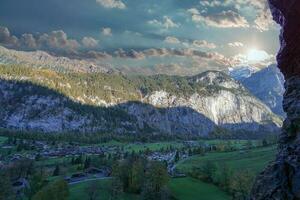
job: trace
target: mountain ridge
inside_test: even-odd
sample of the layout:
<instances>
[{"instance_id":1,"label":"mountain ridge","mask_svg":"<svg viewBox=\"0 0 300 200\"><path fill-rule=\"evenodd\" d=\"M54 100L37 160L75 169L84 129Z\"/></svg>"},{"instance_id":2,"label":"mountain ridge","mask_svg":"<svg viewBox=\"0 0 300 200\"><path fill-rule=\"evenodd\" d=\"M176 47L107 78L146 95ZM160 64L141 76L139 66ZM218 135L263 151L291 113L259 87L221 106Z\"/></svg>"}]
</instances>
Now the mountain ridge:
<instances>
[{"instance_id":1,"label":"mountain ridge","mask_svg":"<svg viewBox=\"0 0 300 200\"><path fill-rule=\"evenodd\" d=\"M269 108L249 93L242 85L224 73L211 71L192 77L185 77L158 75L150 77L140 76L127 77L121 74L92 73L90 74L70 72L66 73L20 66L12 66L2 65L0 68L2 83L0 91L4 97L2 101L2 105L10 105L11 99L18 97L19 106L9 111L0 111L6 120L2 124L16 125L16 129L20 128L17 124L26 121L25 127L33 121L28 116L27 110L31 111L38 108L35 112L48 117L34 124L48 124L47 119L60 119L71 128L75 126L70 118L76 119L76 123L82 122L81 126L85 126L88 131L113 131L120 133L130 132L135 133L146 131L173 134L189 134L206 136L218 127L234 131L246 129L255 132L263 130L268 131L276 131L281 124L280 119L271 112ZM51 89L63 95L79 105L88 105L94 107L102 107L106 109L115 108L117 113L120 111L124 117L123 121L118 116L115 120L107 119L106 113L93 114L87 112L85 117L70 109L64 110L69 106L63 106L63 99L44 95L30 94L24 86L18 88L27 92L15 93L8 89L14 86L14 81L24 81ZM89 128L89 122L94 122L103 127ZM110 129L105 127L112 127L117 124L118 126ZM72 129L79 131L81 129L77 127ZM20 121L8 119L16 119L16 115ZM6 81L12 81L9 85ZM51 103L56 102L55 106ZM47 132L46 127L43 131ZM42 127L34 127L37 129Z\"/></svg>"}]
</instances>

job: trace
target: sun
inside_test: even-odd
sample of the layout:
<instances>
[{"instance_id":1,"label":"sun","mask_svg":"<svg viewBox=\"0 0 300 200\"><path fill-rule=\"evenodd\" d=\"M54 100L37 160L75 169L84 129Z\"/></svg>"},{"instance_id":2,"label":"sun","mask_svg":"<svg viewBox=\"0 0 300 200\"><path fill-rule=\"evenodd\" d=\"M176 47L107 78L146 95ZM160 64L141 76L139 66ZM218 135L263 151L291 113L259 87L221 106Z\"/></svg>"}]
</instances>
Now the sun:
<instances>
[{"instance_id":1,"label":"sun","mask_svg":"<svg viewBox=\"0 0 300 200\"><path fill-rule=\"evenodd\" d=\"M257 50L256 48L252 48L251 50L250 48L247 54L247 57L248 61L253 62L258 62L263 61L269 58L268 52L267 54L265 51L261 50Z\"/></svg>"}]
</instances>

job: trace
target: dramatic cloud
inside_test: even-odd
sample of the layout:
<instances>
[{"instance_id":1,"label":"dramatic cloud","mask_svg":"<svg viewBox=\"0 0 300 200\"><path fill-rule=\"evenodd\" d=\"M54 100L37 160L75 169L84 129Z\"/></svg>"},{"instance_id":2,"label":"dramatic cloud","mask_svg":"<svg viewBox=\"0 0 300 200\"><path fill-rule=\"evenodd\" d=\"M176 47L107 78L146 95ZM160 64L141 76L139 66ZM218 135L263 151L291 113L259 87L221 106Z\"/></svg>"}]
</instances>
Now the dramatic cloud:
<instances>
[{"instance_id":1,"label":"dramatic cloud","mask_svg":"<svg viewBox=\"0 0 300 200\"><path fill-rule=\"evenodd\" d=\"M237 13L231 10L225 11L215 14L200 14L200 13L197 9L193 8L188 10L188 11L192 16L192 20L197 23L203 23L209 26L211 26L221 28L236 28L240 27L242 28L249 27L249 25L247 21L244 17Z\"/></svg>"},{"instance_id":2,"label":"dramatic cloud","mask_svg":"<svg viewBox=\"0 0 300 200\"><path fill-rule=\"evenodd\" d=\"M202 48L215 49L217 46L213 43L208 42L205 40L194 40L193 42L193 46L200 48Z\"/></svg>"},{"instance_id":3,"label":"dramatic cloud","mask_svg":"<svg viewBox=\"0 0 300 200\"><path fill-rule=\"evenodd\" d=\"M25 48L26 49L36 49L38 48L38 44L36 40L32 34L23 34L20 40L21 46Z\"/></svg>"},{"instance_id":4,"label":"dramatic cloud","mask_svg":"<svg viewBox=\"0 0 300 200\"><path fill-rule=\"evenodd\" d=\"M180 25L181 24L176 24L170 17L166 16L164 16L162 21L159 21L155 19L153 20L148 21L148 24L152 25L159 26L166 29L174 28L178 28Z\"/></svg>"},{"instance_id":5,"label":"dramatic cloud","mask_svg":"<svg viewBox=\"0 0 300 200\"><path fill-rule=\"evenodd\" d=\"M165 38L164 42L172 44L179 44L180 42L180 40L178 38L170 36L169 36Z\"/></svg>"},{"instance_id":6,"label":"dramatic cloud","mask_svg":"<svg viewBox=\"0 0 300 200\"><path fill-rule=\"evenodd\" d=\"M221 65L225 66L229 66L230 60L229 60L223 55L219 53L215 52L205 52L192 49L188 48L184 49L174 49L160 48L154 49L156 48L152 48L150 49L146 49L142 51L134 51L136 50L125 51L122 49L120 49L113 54L117 57L131 59L143 59L151 57L182 57L205 60L208 61L212 61Z\"/></svg>"},{"instance_id":7,"label":"dramatic cloud","mask_svg":"<svg viewBox=\"0 0 300 200\"><path fill-rule=\"evenodd\" d=\"M0 44L4 45L8 47L14 48L18 46L18 38L12 35L11 34L7 27L1 27L0 25Z\"/></svg>"},{"instance_id":8,"label":"dramatic cloud","mask_svg":"<svg viewBox=\"0 0 300 200\"><path fill-rule=\"evenodd\" d=\"M42 34L35 35L35 36L31 34L24 34L19 38L16 37L11 35L8 29L4 27L0 27L0 44L6 47L11 48L25 50L42 50L58 52L73 53L77 51L81 46L77 41L73 39L69 39L67 35L64 31L60 30ZM87 39L91 39L92 38L87 38L86 37L85 42L87 42Z\"/></svg>"},{"instance_id":9,"label":"dramatic cloud","mask_svg":"<svg viewBox=\"0 0 300 200\"><path fill-rule=\"evenodd\" d=\"M233 6L235 9L240 11L245 10L252 10L251 12L255 14L255 19L254 19L252 27L257 29L261 31L267 31L272 27L274 26L274 22L272 19L269 7L267 0L226 0L222 1L218 0L213 0L211 1L202 1L201 0L200 5L207 9L207 8L218 7L224 7L222 8Z\"/></svg>"},{"instance_id":10,"label":"dramatic cloud","mask_svg":"<svg viewBox=\"0 0 300 200\"><path fill-rule=\"evenodd\" d=\"M126 5L120 0L97 0L95 1L104 7L106 8L110 8L125 9L126 7Z\"/></svg>"},{"instance_id":11,"label":"dramatic cloud","mask_svg":"<svg viewBox=\"0 0 300 200\"><path fill-rule=\"evenodd\" d=\"M60 30L56 31L53 31L48 34L45 33L38 37L37 42L42 49L51 49L61 51L71 52L75 52L80 46L80 45L76 40L70 39L69 39L67 35L64 31Z\"/></svg>"},{"instance_id":12,"label":"dramatic cloud","mask_svg":"<svg viewBox=\"0 0 300 200\"><path fill-rule=\"evenodd\" d=\"M231 47L242 47L245 45L243 43L239 42L231 42L233 43L228 43L228 46Z\"/></svg>"},{"instance_id":13,"label":"dramatic cloud","mask_svg":"<svg viewBox=\"0 0 300 200\"><path fill-rule=\"evenodd\" d=\"M105 36L112 36L112 32L111 28L105 27L107 28L102 28L102 29L101 33Z\"/></svg>"},{"instance_id":14,"label":"dramatic cloud","mask_svg":"<svg viewBox=\"0 0 300 200\"><path fill-rule=\"evenodd\" d=\"M275 56L271 54L268 54L266 51L262 50L258 50L252 49L254 50L250 50L247 54L238 54L230 58L230 65L234 67L237 66L244 66L249 65L260 68L263 68L275 62Z\"/></svg>"},{"instance_id":15,"label":"dramatic cloud","mask_svg":"<svg viewBox=\"0 0 300 200\"><path fill-rule=\"evenodd\" d=\"M97 42L99 41L91 37L84 37L82 40L82 45L83 43L84 47L89 48L93 48L97 47L99 42Z\"/></svg>"},{"instance_id":16,"label":"dramatic cloud","mask_svg":"<svg viewBox=\"0 0 300 200\"><path fill-rule=\"evenodd\" d=\"M274 24L274 20L273 22L272 16L268 8L267 10L261 11L258 15L258 16L255 20L255 22L254 20L255 25L254 27L261 31L268 31Z\"/></svg>"}]
</instances>

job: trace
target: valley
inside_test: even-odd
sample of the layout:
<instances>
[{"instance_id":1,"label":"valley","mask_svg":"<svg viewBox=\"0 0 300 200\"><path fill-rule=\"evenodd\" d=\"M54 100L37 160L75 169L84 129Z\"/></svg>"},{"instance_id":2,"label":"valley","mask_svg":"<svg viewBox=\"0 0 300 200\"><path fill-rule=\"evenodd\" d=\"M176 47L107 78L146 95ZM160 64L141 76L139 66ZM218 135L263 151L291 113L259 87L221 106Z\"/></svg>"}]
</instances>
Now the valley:
<instances>
[{"instance_id":1,"label":"valley","mask_svg":"<svg viewBox=\"0 0 300 200\"><path fill-rule=\"evenodd\" d=\"M249 191L249 186L258 172L268 164L274 157L276 150L274 143L277 139L273 138L258 140L210 140L204 139L189 141L176 140L169 142L157 142L143 143L141 142L131 143L112 141L106 143L89 145L82 143L67 143L48 141L41 141L21 139L14 137L2 137L1 138L1 168L4 170L9 169L15 172L16 177L19 168L32 171L36 175L42 176L44 180L50 184L54 183L59 180L66 180L69 184L69 200L73 200L80 199L87 200L91 197L85 191L93 190L92 184L100 188L95 195L100 195L102 199L107 199L111 198L115 172L114 163L121 159L124 163L128 159L138 162L139 159L145 159L149 162L164 162L169 177L167 183L168 193L172 198L180 200L200 198L198 199L230 199L230 196L241 190L245 196ZM228 176L222 170L225 165L229 167L225 169L235 177L235 174L251 172L246 188L235 188L235 182L229 181L230 187L235 189L226 190L219 181ZM23 186L13 188L21 196L26 189L26 184L30 185L34 184L36 180L30 178L21 180L25 181ZM125 199L139 199L141 194L129 190L119 194ZM213 163L210 171L202 173L213 173L214 181L208 181L208 179L202 177L201 173L209 163ZM193 189L199 187L200 192ZM59 149L62 153L55 153ZM15 181L20 181L20 179L15 179Z\"/></svg>"},{"instance_id":2,"label":"valley","mask_svg":"<svg viewBox=\"0 0 300 200\"><path fill-rule=\"evenodd\" d=\"M24 200L34 200L47 199L50 193L65 195L68 200L101 198L102 199L153 199L162 198L183 200L190 199L245 199L257 174L274 159L278 134L282 121L282 117L274 113L270 107L252 93L241 83L223 72L209 71L193 76L169 76L165 75L147 76L130 76L115 72L103 72L61 71L51 68L29 67L25 65L0 65L0 117L0 148L0 166L3 171L3 183L14 197Z\"/></svg>"}]
</instances>

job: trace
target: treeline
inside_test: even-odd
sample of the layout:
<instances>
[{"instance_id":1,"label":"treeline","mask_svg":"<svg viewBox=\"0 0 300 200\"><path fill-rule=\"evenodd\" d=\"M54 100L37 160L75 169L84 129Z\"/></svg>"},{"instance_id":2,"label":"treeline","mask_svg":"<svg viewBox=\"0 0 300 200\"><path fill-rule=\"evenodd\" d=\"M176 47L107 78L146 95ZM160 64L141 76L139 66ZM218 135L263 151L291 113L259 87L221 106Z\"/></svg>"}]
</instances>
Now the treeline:
<instances>
[{"instance_id":1,"label":"treeline","mask_svg":"<svg viewBox=\"0 0 300 200\"><path fill-rule=\"evenodd\" d=\"M193 168L189 175L194 178L198 179L202 181L216 185L232 196L234 200L247 200L256 175L254 172L247 170L242 170L236 171L234 170L226 164L222 164L218 165L210 161L206 161L202 166L197 168Z\"/></svg>"},{"instance_id":2,"label":"treeline","mask_svg":"<svg viewBox=\"0 0 300 200\"><path fill-rule=\"evenodd\" d=\"M234 139L258 139L265 140L268 145L276 144L278 140L278 136L273 134L274 135L262 135L259 137L255 137L253 138L249 136L248 138L230 137L216 137L212 136L204 137L188 134L175 134L153 133L127 134L119 134L98 132L92 133L80 133L76 132L58 133L52 133L46 134L41 132L27 131L12 130L8 129L0 128L0 136L4 136L10 138L15 138L28 140L45 141L52 142L59 141L84 144L93 144L106 143L112 141L116 141L125 143L130 142L141 142L145 143L148 142L152 142L175 141L190 141L202 139L210 140L211 139L223 139L225 143L227 140Z\"/></svg>"},{"instance_id":3,"label":"treeline","mask_svg":"<svg viewBox=\"0 0 300 200\"><path fill-rule=\"evenodd\" d=\"M95 103L90 97L98 97L105 101L110 102L120 99L130 101L138 101L141 97L141 92L143 96L154 91L158 91L163 90L172 94L180 96L186 96L197 92L203 95L206 93L209 94L219 90L231 90L217 85L207 85L197 82L195 77L169 76L165 75L143 76L126 76L119 73L89 73L59 72L48 69L40 69L28 67L20 65L0 65L0 77L9 77L14 80L17 80L23 77L29 78L30 82L44 86L55 90L69 97L82 97L86 103L94 105ZM224 78L230 79L227 74L223 74Z\"/></svg>"},{"instance_id":4,"label":"treeline","mask_svg":"<svg viewBox=\"0 0 300 200\"><path fill-rule=\"evenodd\" d=\"M167 167L166 163L155 161L151 161L139 156L135 155L126 159L116 162L113 167L113 173L112 192L113 199L117 199L123 192L136 194L140 195L142 200L166 200L171 199L171 194L167 187L167 184L169 180L169 176L167 171Z\"/></svg>"},{"instance_id":5,"label":"treeline","mask_svg":"<svg viewBox=\"0 0 300 200\"><path fill-rule=\"evenodd\" d=\"M92 133L80 133L76 132L60 133L46 133L30 131L23 131L0 128L0 136L4 136L10 138L15 138L28 140L45 141L53 142L57 141L62 142L69 142L85 144L95 144L104 143L112 141L125 142L155 142L159 141L161 142L165 141L186 140L192 140L203 139L197 136L191 135L167 134L162 133L128 134L119 134L98 132Z\"/></svg>"}]
</instances>

